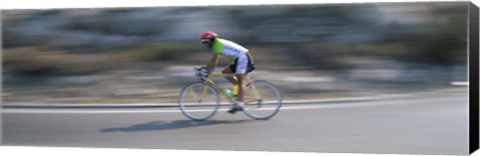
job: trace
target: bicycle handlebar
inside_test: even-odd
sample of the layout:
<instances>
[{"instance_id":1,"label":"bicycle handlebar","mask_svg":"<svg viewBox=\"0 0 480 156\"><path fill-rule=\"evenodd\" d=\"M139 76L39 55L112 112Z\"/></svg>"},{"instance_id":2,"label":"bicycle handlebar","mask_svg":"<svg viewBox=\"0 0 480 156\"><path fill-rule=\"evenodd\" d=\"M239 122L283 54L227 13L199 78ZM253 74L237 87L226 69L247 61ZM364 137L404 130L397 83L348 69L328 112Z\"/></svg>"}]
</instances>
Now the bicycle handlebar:
<instances>
[{"instance_id":1,"label":"bicycle handlebar","mask_svg":"<svg viewBox=\"0 0 480 156\"><path fill-rule=\"evenodd\" d=\"M213 76L225 76L232 77L237 75L235 74L226 74L222 73L218 72L220 73L212 73L209 75L210 77ZM205 68L206 67L194 67L194 70L198 72L199 71Z\"/></svg>"}]
</instances>

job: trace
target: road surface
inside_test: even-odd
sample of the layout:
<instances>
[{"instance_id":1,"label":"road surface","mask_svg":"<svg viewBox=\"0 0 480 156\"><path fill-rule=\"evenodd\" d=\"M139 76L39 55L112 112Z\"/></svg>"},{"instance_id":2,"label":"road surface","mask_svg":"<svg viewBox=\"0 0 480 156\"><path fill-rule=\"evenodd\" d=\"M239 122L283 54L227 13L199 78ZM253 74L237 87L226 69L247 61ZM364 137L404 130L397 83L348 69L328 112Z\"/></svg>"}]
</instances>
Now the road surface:
<instances>
[{"instance_id":1,"label":"road surface","mask_svg":"<svg viewBox=\"0 0 480 156\"><path fill-rule=\"evenodd\" d=\"M10 108L2 110L3 120L3 145L96 147L121 148L211 150L260 151L343 153L409 154L467 155L468 151L468 105L467 92L432 92L396 98L377 100L341 102L327 102L308 104L285 104L280 113L270 120L264 121L253 120L241 113L230 115L222 110L208 121L197 122L189 120L180 113L177 108L95 108L54 109L44 108L30 109Z\"/></svg>"}]
</instances>

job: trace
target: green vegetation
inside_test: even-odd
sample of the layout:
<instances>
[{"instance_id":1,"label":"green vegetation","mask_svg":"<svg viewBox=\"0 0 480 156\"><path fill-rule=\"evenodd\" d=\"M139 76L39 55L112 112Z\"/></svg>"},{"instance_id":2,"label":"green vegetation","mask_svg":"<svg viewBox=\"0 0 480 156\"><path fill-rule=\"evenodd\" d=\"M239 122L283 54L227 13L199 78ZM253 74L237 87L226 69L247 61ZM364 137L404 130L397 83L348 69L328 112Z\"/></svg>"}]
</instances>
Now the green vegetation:
<instances>
[{"instance_id":1,"label":"green vegetation","mask_svg":"<svg viewBox=\"0 0 480 156\"><path fill-rule=\"evenodd\" d=\"M47 46L39 46L7 49L3 53L3 66L12 71L21 74L33 76L51 76L74 75L86 75L119 69L122 67L126 67L130 64L137 62L139 63L146 62L158 62L181 59L181 57L199 50L199 46L190 45L182 43L161 43L157 44L149 44L118 52L100 53L91 53L79 54L71 53Z\"/></svg>"},{"instance_id":2,"label":"green vegetation","mask_svg":"<svg viewBox=\"0 0 480 156\"><path fill-rule=\"evenodd\" d=\"M107 70L114 66L105 62L110 61L116 61L107 56L95 55L67 54L50 47L26 47L24 48L16 48L3 51L3 66L17 73L32 76L46 76L53 75L51 76L68 75L82 75L93 74Z\"/></svg>"},{"instance_id":3,"label":"green vegetation","mask_svg":"<svg viewBox=\"0 0 480 156\"><path fill-rule=\"evenodd\" d=\"M2 11L2 29L3 97L4 101L67 102L116 102L120 103L141 102L176 102L179 88L195 80L191 67L206 64L211 55L197 40L202 31L216 31L221 37L238 43L249 49L255 60L256 69L254 78L275 82L291 99L332 96L353 96L355 92L364 93L398 90L411 92L414 88L425 89L448 86L451 81L466 81L467 10L468 2L434 2L430 3L401 3L302 5L199 7L161 7L149 8L16 10ZM232 60L224 58L220 60L220 68L228 65Z\"/></svg>"},{"instance_id":4,"label":"green vegetation","mask_svg":"<svg viewBox=\"0 0 480 156\"><path fill-rule=\"evenodd\" d=\"M195 51L198 51L201 46L197 46L184 43L176 42L172 42L174 43L164 43L152 44L148 44L130 49L123 52L121 52L121 55L127 58L132 59L136 61L159 61L174 60L179 59L179 58Z\"/></svg>"},{"instance_id":5,"label":"green vegetation","mask_svg":"<svg viewBox=\"0 0 480 156\"><path fill-rule=\"evenodd\" d=\"M356 56L376 58L384 58L404 62L422 63L434 66L448 66L466 63L466 3L451 3L382 4L322 5L220 7L105 9L43 10L6 11L2 16L4 27L2 31L5 52L4 67L10 71L32 75L76 75L89 74L112 70L121 64L136 63L162 63L170 61L181 63L199 59L193 58L198 52L206 50L196 41L200 32L211 29L219 30L221 36L241 44L248 48L261 47L267 51L277 51L268 55L259 54L259 51L251 50L257 55L279 62L287 62L301 66L313 66L317 69L337 70L354 68L349 61ZM394 14L395 19L390 19L385 15L390 7L398 9ZM210 14L208 22L203 18Z\"/></svg>"}]
</instances>

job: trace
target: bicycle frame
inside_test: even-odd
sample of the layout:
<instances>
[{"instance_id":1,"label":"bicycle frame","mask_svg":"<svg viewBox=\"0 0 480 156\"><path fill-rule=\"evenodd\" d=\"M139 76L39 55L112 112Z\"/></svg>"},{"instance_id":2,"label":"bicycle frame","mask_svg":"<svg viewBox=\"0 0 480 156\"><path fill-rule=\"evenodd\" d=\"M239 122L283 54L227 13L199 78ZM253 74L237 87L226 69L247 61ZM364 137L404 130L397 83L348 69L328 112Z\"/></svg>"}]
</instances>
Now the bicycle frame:
<instances>
[{"instance_id":1,"label":"bicycle frame","mask_svg":"<svg viewBox=\"0 0 480 156\"><path fill-rule=\"evenodd\" d=\"M232 99L234 98L228 98L224 91L223 92L223 88L216 84L216 83L210 78L214 76L219 77L226 77L224 76L232 77L236 75L232 74L214 73L213 73L209 75L205 81L205 83L210 85L214 88L231 103L235 103L236 102ZM246 76L246 82L250 84L252 89L252 91L254 94L256 99L250 100L245 100L244 103L247 104L258 101L258 100L262 99L262 97L258 91L256 89L253 82L251 80L249 76ZM201 99L202 99L206 96L208 89L205 85Z\"/></svg>"}]
</instances>

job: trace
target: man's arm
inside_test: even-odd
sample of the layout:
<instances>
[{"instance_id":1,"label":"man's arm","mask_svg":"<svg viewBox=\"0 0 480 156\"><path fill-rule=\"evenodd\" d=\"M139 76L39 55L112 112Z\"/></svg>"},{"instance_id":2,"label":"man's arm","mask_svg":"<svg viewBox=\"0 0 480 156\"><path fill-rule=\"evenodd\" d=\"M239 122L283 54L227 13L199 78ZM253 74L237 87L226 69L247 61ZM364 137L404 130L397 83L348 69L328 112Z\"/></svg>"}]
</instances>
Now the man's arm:
<instances>
[{"instance_id":1,"label":"man's arm","mask_svg":"<svg viewBox=\"0 0 480 156\"><path fill-rule=\"evenodd\" d=\"M210 72L207 74L210 74L214 71L216 66L217 66L219 59L220 54L213 54L212 58L211 58L210 62L207 66L207 70Z\"/></svg>"}]
</instances>

